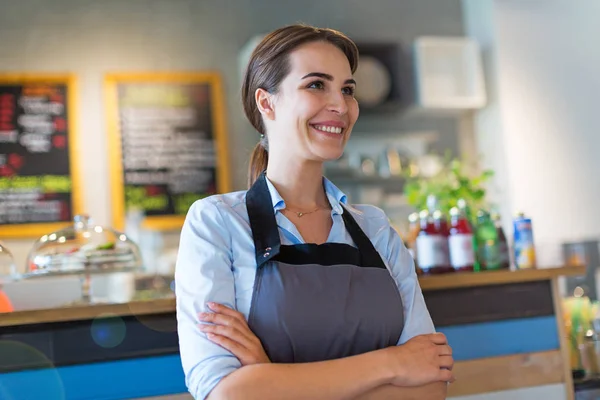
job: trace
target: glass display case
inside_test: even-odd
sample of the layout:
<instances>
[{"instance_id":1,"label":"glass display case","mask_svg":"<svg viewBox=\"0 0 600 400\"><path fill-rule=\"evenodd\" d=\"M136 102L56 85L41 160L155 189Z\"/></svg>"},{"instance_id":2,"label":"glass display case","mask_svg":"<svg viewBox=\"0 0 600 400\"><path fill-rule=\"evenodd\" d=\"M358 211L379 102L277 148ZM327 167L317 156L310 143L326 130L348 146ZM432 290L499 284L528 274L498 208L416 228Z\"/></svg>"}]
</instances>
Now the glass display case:
<instances>
[{"instance_id":1,"label":"glass display case","mask_svg":"<svg viewBox=\"0 0 600 400\"><path fill-rule=\"evenodd\" d=\"M138 245L131 240L123 233L111 228L93 224L90 218L86 215L77 215L74 219L74 224L58 231L43 236L36 241L28 256L25 273L20 276L24 279L32 279L48 276L77 275L81 276L83 302L90 302L90 279L91 275L131 271L139 271L142 267L142 261Z\"/></svg>"},{"instance_id":2,"label":"glass display case","mask_svg":"<svg viewBox=\"0 0 600 400\"><path fill-rule=\"evenodd\" d=\"M16 265L12 254L2 242L0 242L0 313L9 312L13 310L13 308L10 300L8 297L2 290L4 284L15 279L16 275Z\"/></svg>"},{"instance_id":3,"label":"glass display case","mask_svg":"<svg viewBox=\"0 0 600 400\"><path fill-rule=\"evenodd\" d=\"M16 274L16 265L12 254L4 244L0 241L0 289L2 284L6 282L14 279Z\"/></svg>"}]
</instances>

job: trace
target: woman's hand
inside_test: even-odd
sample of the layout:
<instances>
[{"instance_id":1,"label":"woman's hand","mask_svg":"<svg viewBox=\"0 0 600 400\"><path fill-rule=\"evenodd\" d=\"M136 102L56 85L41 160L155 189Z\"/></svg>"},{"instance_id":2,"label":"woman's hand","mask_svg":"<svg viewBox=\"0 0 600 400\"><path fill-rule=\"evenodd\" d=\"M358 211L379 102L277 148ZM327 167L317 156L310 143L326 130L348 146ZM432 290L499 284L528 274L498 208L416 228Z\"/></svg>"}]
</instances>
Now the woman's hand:
<instances>
[{"instance_id":1,"label":"woman's hand","mask_svg":"<svg viewBox=\"0 0 600 400\"><path fill-rule=\"evenodd\" d=\"M441 333L435 333L433 334L419 335L407 341L404 345L387 348L386 351L390 351L392 367L395 375L391 382L393 385L407 387L420 386L436 382L454 382L454 377L452 371L454 363L452 355L452 350L447 341L446 337Z\"/></svg>"},{"instance_id":2,"label":"woman's hand","mask_svg":"<svg viewBox=\"0 0 600 400\"><path fill-rule=\"evenodd\" d=\"M199 318L203 323L199 325L199 329L203 332L205 332L208 339L233 353L239 359L243 366L248 365L266 363L271 363L264 350L260 341L248 326L245 317L241 313L223 305L216 303L208 303L208 306L214 313L200 313Z\"/></svg>"}]
</instances>

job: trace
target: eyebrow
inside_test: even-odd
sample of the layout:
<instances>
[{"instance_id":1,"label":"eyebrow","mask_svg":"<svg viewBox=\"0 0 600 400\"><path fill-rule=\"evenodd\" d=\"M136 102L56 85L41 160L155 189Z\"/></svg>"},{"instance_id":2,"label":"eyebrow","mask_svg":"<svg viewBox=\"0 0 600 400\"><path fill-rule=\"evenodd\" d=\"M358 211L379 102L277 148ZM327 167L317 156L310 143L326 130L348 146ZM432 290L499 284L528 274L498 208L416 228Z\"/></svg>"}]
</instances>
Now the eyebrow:
<instances>
[{"instance_id":1,"label":"eyebrow","mask_svg":"<svg viewBox=\"0 0 600 400\"><path fill-rule=\"evenodd\" d=\"M317 77L325 79L329 81L333 81L333 76L329 74L318 72L311 72L302 77L301 79L305 79L311 77ZM343 83L346 84L352 84L356 85L356 81L353 79L348 79Z\"/></svg>"}]
</instances>

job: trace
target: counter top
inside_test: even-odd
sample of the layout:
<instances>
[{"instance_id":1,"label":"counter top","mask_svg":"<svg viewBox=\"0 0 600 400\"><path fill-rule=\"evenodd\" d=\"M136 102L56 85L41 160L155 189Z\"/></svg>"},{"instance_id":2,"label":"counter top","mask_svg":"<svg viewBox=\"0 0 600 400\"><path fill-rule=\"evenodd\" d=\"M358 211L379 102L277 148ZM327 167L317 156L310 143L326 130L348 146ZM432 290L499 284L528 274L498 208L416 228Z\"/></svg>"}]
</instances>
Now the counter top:
<instances>
[{"instance_id":1,"label":"counter top","mask_svg":"<svg viewBox=\"0 0 600 400\"><path fill-rule=\"evenodd\" d=\"M38 324L92 319L105 316L128 316L132 315L139 316L174 312L175 308L175 297L136 301L127 303L117 304L99 304L70 306L51 309L31 310L0 314L0 327L8 326Z\"/></svg>"},{"instance_id":2,"label":"counter top","mask_svg":"<svg viewBox=\"0 0 600 400\"><path fill-rule=\"evenodd\" d=\"M104 316L127 316L134 315L139 316L153 314L169 313L175 311L175 300L173 296L165 298L136 301L119 304L80 305L49 309L21 311L0 314L0 327L8 326L38 324L92 319ZM435 276L423 276L419 278L421 287L424 292L437 290L496 285L547 280L562 276L573 276L585 274L585 267L567 267L510 271L493 271L473 273L460 273Z\"/></svg>"},{"instance_id":3,"label":"counter top","mask_svg":"<svg viewBox=\"0 0 600 400\"><path fill-rule=\"evenodd\" d=\"M428 291L469 287L497 285L524 282L548 280L562 276L573 276L584 275L586 270L585 266L569 266L567 267L562 267L535 269L528 269L513 271L506 270L500 271L489 271L470 273L464 272L439 275L421 276L419 279L420 285L423 291Z\"/></svg>"}]
</instances>

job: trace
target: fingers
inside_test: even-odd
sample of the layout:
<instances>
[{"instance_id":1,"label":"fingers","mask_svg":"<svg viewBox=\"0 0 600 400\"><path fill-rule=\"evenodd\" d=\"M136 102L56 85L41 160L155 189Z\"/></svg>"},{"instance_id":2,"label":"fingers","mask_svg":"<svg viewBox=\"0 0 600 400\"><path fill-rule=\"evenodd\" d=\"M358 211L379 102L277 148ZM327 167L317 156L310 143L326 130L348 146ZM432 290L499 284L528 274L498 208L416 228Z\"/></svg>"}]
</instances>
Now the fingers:
<instances>
[{"instance_id":1,"label":"fingers","mask_svg":"<svg viewBox=\"0 0 600 400\"><path fill-rule=\"evenodd\" d=\"M243 314L224 305L218 303L212 302L206 303L210 309L215 312L232 317L240 322L245 325L247 325L246 319Z\"/></svg>"},{"instance_id":2,"label":"fingers","mask_svg":"<svg viewBox=\"0 0 600 400\"><path fill-rule=\"evenodd\" d=\"M243 314L224 305L212 302L207 304L213 312L204 312L199 314L199 320L204 323L199 325L199 329L206 333L210 332L216 334L227 337L247 347L254 346L261 343L258 339L252 332L248 326Z\"/></svg>"},{"instance_id":3,"label":"fingers","mask_svg":"<svg viewBox=\"0 0 600 400\"><path fill-rule=\"evenodd\" d=\"M452 353L452 348L448 345L437 345L438 355L443 356L452 356L453 352Z\"/></svg>"},{"instance_id":4,"label":"fingers","mask_svg":"<svg viewBox=\"0 0 600 400\"><path fill-rule=\"evenodd\" d=\"M200 313L199 317L201 321L235 327L243 333L245 333L249 338L253 336L248 326L244 315L226 306L214 302L210 302L206 305L215 313L206 312L208 313Z\"/></svg>"},{"instance_id":5,"label":"fingers","mask_svg":"<svg viewBox=\"0 0 600 400\"><path fill-rule=\"evenodd\" d=\"M456 380L452 371L445 369L440 369L439 379L440 381L452 383L453 382Z\"/></svg>"},{"instance_id":6,"label":"fingers","mask_svg":"<svg viewBox=\"0 0 600 400\"><path fill-rule=\"evenodd\" d=\"M452 371L454 363L454 359L450 356L440 356L439 360L439 364L441 368L444 368Z\"/></svg>"},{"instance_id":7,"label":"fingers","mask_svg":"<svg viewBox=\"0 0 600 400\"><path fill-rule=\"evenodd\" d=\"M444 345L448 343L447 340L446 336L442 333L434 333L428 335L430 340L434 343L440 345Z\"/></svg>"},{"instance_id":8,"label":"fingers","mask_svg":"<svg viewBox=\"0 0 600 400\"><path fill-rule=\"evenodd\" d=\"M214 333L228 337L242 344L249 345L252 341L253 335L247 326L240 324L239 321L232 317L216 313L202 313L198 316L203 323L199 324L199 329L204 332L209 332Z\"/></svg>"}]
</instances>

